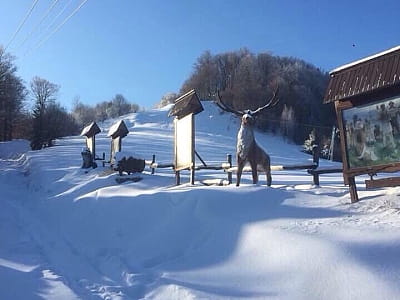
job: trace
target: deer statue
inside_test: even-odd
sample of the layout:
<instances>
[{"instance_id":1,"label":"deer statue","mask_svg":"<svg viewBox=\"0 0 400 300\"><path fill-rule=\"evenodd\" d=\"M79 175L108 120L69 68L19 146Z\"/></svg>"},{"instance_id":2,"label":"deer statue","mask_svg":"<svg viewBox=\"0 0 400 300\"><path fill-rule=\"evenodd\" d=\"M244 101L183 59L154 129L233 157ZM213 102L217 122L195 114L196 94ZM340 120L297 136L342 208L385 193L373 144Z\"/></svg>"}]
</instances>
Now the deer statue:
<instances>
[{"instance_id":1,"label":"deer statue","mask_svg":"<svg viewBox=\"0 0 400 300\"><path fill-rule=\"evenodd\" d=\"M236 115L241 117L241 125L237 137L237 148L236 152L238 168L237 171L237 177L236 186L239 186L244 166L247 162L250 164L252 171L253 184L258 183L258 167L259 167L266 172L266 177L267 185L270 186L272 182L270 162L270 157L257 143L255 139L254 133L255 117L265 110L273 107L279 102L276 98L278 91L277 87L270 100L263 106L253 111L251 110L239 111L232 108L223 102L218 91L217 94L217 99L215 102L222 110L233 113Z\"/></svg>"}]
</instances>

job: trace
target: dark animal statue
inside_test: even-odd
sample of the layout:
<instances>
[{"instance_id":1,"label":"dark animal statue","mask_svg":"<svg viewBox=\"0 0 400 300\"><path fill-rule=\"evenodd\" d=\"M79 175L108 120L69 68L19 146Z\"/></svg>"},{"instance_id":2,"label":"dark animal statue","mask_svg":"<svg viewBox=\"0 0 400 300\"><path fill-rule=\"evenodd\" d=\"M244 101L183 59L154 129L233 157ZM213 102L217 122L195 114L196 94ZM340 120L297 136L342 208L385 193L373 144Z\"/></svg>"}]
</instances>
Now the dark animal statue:
<instances>
[{"instance_id":1,"label":"dark animal statue","mask_svg":"<svg viewBox=\"0 0 400 300\"><path fill-rule=\"evenodd\" d=\"M266 172L266 177L267 185L270 186L272 182L270 162L270 157L256 142L254 134L255 118L259 113L276 105L278 101L276 98L278 91L278 87L273 94L272 98L264 106L260 107L254 111L249 110L241 111L233 109L223 102L218 91L216 103L222 110L233 113L241 117L241 125L237 137L237 147L236 156L238 165L236 186L239 186L244 166L247 162L251 165L253 181L255 185L258 181L258 167Z\"/></svg>"}]
</instances>

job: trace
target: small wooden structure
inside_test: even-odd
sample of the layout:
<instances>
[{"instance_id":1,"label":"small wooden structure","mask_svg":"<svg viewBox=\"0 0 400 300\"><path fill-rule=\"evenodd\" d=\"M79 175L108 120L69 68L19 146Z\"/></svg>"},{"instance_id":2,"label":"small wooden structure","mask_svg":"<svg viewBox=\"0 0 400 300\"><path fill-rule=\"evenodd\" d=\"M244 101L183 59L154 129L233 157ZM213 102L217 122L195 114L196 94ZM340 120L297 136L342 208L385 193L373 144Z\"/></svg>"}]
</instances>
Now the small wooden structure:
<instances>
[{"instance_id":1,"label":"small wooden structure","mask_svg":"<svg viewBox=\"0 0 400 300\"><path fill-rule=\"evenodd\" d=\"M355 176L369 174L372 179L366 181L367 188L374 187L391 186L400 184L400 178L386 178L378 180L373 180L372 176L380 172L394 172L400 170L400 46L394 48L343 66L330 72L330 80L323 103L330 103L334 102L339 126L343 161L343 172L345 183L349 185L352 203L358 201L357 191L355 181Z\"/></svg>"},{"instance_id":2,"label":"small wooden structure","mask_svg":"<svg viewBox=\"0 0 400 300\"><path fill-rule=\"evenodd\" d=\"M194 116L204 110L196 93L195 90L192 90L175 100L175 104L169 112L169 116L175 116L174 123L175 132L174 137L174 165L176 177L176 183L180 185L180 171L186 169L190 170L190 183L194 185L195 167L195 120Z\"/></svg>"},{"instance_id":3,"label":"small wooden structure","mask_svg":"<svg viewBox=\"0 0 400 300\"><path fill-rule=\"evenodd\" d=\"M203 106L202 106L198 97L194 89L176 99L174 105L171 109L168 115L170 118L170 116L174 116L179 119L180 119L190 114L196 115L204 110Z\"/></svg>"},{"instance_id":4,"label":"small wooden structure","mask_svg":"<svg viewBox=\"0 0 400 300\"><path fill-rule=\"evenodd\" d=\"M110 162L112 165L114 162L114 158L116 153L121 151L122 147L122 138L123 138L128 135L129 131L124 121L120 120L112 126L110 128L107 136L111 137Z\"/></svg>"},{"instance_id":5,"label":"small wooden structure","mask_svg":"<svg viewBox=\"0 0 400 300\"><path fill-rule=\"evenodd\" d=\"M96 159L96 153L95 138L96 134L100 133L101 131L96 122L92 122L82 130L81 135L86 137L86 146L89 151L90 151L92 162L91 164L94 164L94 160Z\"/></svg>"}]
</instances>

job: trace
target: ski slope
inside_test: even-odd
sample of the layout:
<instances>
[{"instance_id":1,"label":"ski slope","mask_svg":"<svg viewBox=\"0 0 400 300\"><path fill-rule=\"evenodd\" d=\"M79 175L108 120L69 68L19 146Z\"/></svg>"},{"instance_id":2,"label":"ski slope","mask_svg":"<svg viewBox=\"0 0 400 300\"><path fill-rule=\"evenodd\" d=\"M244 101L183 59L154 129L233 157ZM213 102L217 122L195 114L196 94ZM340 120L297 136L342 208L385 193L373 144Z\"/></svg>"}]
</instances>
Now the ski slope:
<instances>
[{"instance_id":1,"label":"ski slope","mask_svg":"<svg viewBox=\"0 0 400 300\"><path fill-rule=\"evenodd\" d=\"M172 169L157 169L153 176L147 168L140 182L115 183L116 174L101 166L88 170L81 169L82 159L80 153L84 145L83 137L70 137L57 141L57 146L37 151L28 151L26 141L0 143L0 299L316 299L400 299L400 214L399 187L365 191L362 177L357 177L361 202L351 204L348 191L339 173L321 176L321 187L312 186L312 176L303 171L273 171L272 187L265 186L265 175L260 175L260 184L252 185L250 173L244 175L241 186L206 186L200 183L205 179L226 179L222 171L197 171L195 186L188 185L188 175L183 171L182 186L176 186ZM166 108L122 116L131 133L122 142L123 151L135 153L150 160L155 153L158 162L172 162L173 144L173 125ZM226 159L226 154L234 154L238 122L209 103L204 103L205 111L196 116L196 149L207 163L220 163ZM257 133L256 138L271 156L272 164L278 165L311 162L311 157L301 152L299 146L287 143L278 136ZM119 118L99 124L103 132L96 137L97 153L109 154L110 142L106 132ZM335 165L322 160L321 165Z\"/></svg>"}]
</instances>

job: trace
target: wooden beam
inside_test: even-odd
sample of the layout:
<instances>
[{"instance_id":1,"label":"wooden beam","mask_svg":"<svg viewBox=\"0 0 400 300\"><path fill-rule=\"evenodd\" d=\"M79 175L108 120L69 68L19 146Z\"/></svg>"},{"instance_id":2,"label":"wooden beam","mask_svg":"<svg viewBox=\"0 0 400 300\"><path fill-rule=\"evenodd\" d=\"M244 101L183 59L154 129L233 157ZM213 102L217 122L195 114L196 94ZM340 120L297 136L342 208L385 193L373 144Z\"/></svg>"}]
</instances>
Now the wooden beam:
<instances>
[{"instance_id":1,"label":"wooden beam","mask_svg":"<svg viewBox=\"0 0 400 300\"><path fill-rule=\"evenodd\" d=\"M365 180L366 188L368 189L372 188L391 187L400 186L400 177L390 177L386 178L370 180Z\"/></svg>"}]
</instances>

